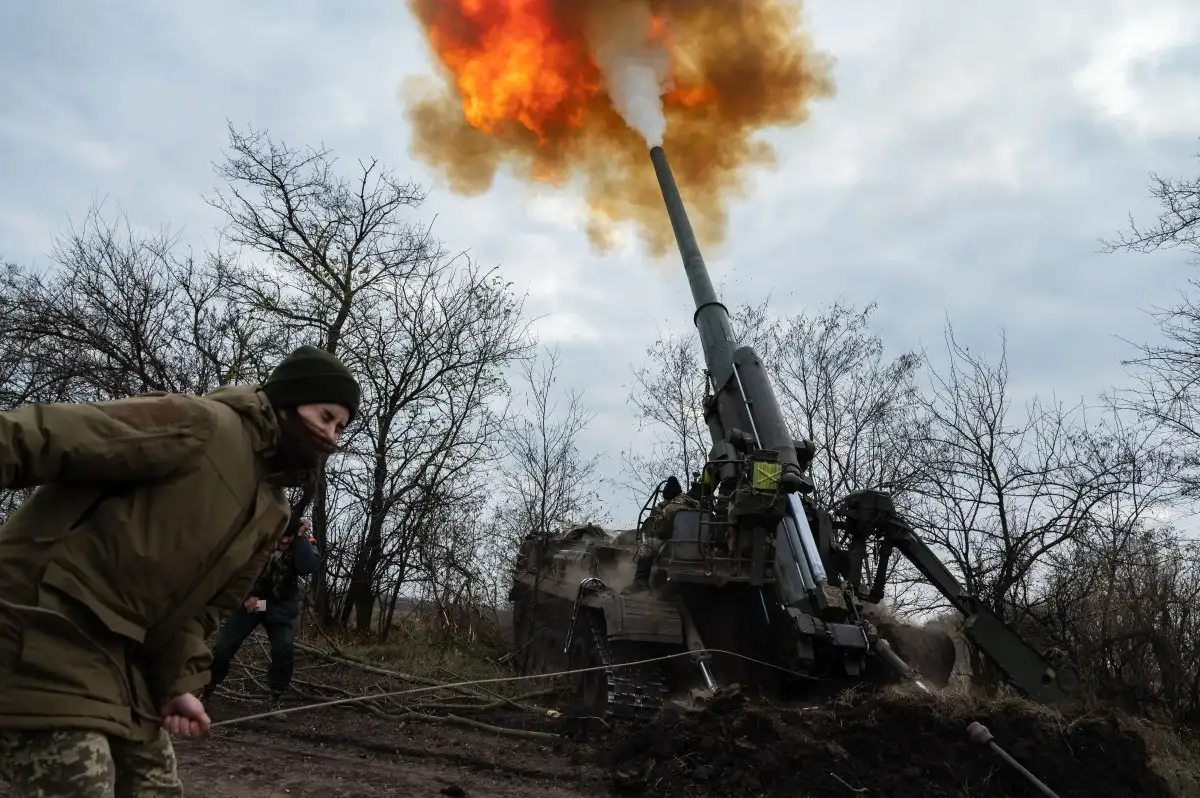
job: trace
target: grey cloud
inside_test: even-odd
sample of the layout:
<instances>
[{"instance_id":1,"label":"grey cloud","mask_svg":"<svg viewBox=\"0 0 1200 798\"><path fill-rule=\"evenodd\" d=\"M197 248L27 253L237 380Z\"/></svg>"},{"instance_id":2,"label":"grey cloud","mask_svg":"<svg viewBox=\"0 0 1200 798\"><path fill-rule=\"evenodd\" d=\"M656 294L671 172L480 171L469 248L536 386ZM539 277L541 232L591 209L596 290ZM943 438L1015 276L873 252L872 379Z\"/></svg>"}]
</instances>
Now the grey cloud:
<instances>
[{"instance_id":1,"label":"grey cloud","mask_svg":"<svg viewBox=\"0 0 1200 798\"><path fill-rule=\"evenodd\" d=\"M780 152L780 169L752 174L749 198L732 205L728 241L705 255L730 306L771 295L778 310L793 313L843 297L855 303L879 300L878 324L893 351L928 345L936 355L947 316L971 347L994 353L1000 328L1008 333L1012 378L1017 391L1088 397L1123 379L1119 360L1126 349L1113 335L1145 339L1153 330L1142 309L1169 301L1190 272L1183 254L1099 255L1096 241L1122 225L1129 209L1146 219L1156 211L1145 195L1146 173L1191 174L1200 130L1200 72L1193 53L1200 38L1200 10L1185 0L1132 4L1111 0L1022 1L984 8L947 0L891 4L825 1L806 5L814 42L836 58L837 98L816 104L809 125L766 134ZM615 453L638 434L628 406L629 366L662 328L690 335L691 301L676 257L653 263L635 247L599 256L590 250L569 191L527 203L525 188L504 177L485 195L457 198L408 155L409 135L396 91L406 76L431 72L424 44L402 2L387 0L337 5L287 2L178 4L147 1L92 4L4 3L0 16L0 255L26 262L43 262L50 231L83 212L94 195L110 195L139 223L181 225L196 245L211 241L216 217L198 198L217 184L210 167L225 142L225 120L261 127L294 145L326 143L348 161L368 155L434 188L422 213L451 249L465 249L531 292L530 311L549 315L540 330L564 350L562 384L583 389L597 417L583 444L592 451L612 451L605 473L617 470ZM629 497L618 497L618 517L637 513Z\"/></svg>"}]
</instances>

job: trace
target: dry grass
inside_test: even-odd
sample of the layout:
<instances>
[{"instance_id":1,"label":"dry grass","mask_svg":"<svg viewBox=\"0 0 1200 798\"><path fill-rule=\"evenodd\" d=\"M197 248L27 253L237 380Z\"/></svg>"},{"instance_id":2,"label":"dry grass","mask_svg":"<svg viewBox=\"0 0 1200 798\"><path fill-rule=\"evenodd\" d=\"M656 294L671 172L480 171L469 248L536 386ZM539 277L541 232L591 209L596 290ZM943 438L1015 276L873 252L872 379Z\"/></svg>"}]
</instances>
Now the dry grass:
<instances>
[{"instance_id":1,"label":"dry grass","mask_svg":"<svg viewBox=\"0 0 1200 798\"><path fill-rule=\"evenodd\" d=\"M1200 741L1193 732L1175 729L1162 725L1130 720L1145 740L1151 757L1151 766L1167 783L1174 795L1180 798L1200 798Z\"/></svg>"},{"instance_id":2,"label":"dry grass","mask_svg":"<svg viewBox=\"0 0 1200 798\"><path fill-rule=\"evenodd\" d=\"M453 641L432 633L426 625L415 619L396 625L385 642L350 636L339 636L331 639L341 653L349 658L380 667L444 681L459 681L498 678L513 675L511 667L503 659L504 651L481 641ZM328 650L330 640L309 635L305 642Z\"/></svg>"}]
</instances>

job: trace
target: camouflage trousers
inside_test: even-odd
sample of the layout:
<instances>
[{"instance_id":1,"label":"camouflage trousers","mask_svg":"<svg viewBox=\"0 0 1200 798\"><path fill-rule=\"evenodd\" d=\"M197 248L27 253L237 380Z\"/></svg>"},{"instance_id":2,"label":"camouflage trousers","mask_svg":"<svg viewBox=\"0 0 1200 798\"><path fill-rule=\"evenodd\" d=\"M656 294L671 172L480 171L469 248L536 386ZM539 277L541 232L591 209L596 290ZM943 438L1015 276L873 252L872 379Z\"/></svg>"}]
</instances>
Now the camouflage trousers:
<instances>
[{"instance_id":1,"label":"camouflage trousers","mask_svg":"<svg viewBox=\"0 0 1200 798\"><path fill-rule=\"evenodd\" d=\"M185 794L177 772L175 754L168 735L163 729L153 742L137 743L107 736L99 732L76 730L48 731L0 731L0 778L8 782L20 798L174 798Z\"/></svg>"},{"instance_id":2,"label":"camouflage trousers","mask_svg":"<svg viewBox=\"0 0 1200 798\"><path fill-rule=\"evenodd\" d=\"M657 558L665 546L665 542L657 538L646 537L635 552L635 560L642 560L648 558Z\"/></svg>"}]
</instances>

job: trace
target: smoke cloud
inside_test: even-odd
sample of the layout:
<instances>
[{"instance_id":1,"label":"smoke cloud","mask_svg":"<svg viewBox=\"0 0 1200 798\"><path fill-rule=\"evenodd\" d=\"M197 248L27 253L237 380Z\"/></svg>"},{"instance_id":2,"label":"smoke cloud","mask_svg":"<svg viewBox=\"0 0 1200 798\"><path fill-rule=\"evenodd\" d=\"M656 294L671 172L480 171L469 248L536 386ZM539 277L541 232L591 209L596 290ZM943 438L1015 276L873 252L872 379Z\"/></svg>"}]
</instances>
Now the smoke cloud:
<instances>
[{"instance_id":1,"label":"smoke cloud","mask_svg":"<svg viewBox=\"0 0 1200 798\"><path fill-rule=\"evenodd\" d=\"M702 245L713 246L725 238L729 203L746 195L752 170L775 166L774 150L755 136L762 130L803 125L815 100L834 96L830 58L816 51L801 25L799 4L788 0L408 0L443 71L440 78L413 78L405 83L402 94L413 130L412 155L442 173L454 192L470 196L489 190L501 168L527 183L579 184L588 203L588 237L599 251L612 247L616 230L632 221L649 252L660 257L675 245L647 151L650 144L664 145Z\"/></svg>"},{"instance_id":2,"label":"smoke cloud","mask_svg":"<svg viewBox=\"0 0 1200 798\"><path fill-rule=\"evenodd\" d=\"M585 18L585 31L588 48L602 74L614 108L632 128L642 135L649 146L662 145L666 124L661 97L669 87L671 62L666 43L657 37L653 16L646 4L617 1L589 10Z\"/></svg>"}]
</instances>

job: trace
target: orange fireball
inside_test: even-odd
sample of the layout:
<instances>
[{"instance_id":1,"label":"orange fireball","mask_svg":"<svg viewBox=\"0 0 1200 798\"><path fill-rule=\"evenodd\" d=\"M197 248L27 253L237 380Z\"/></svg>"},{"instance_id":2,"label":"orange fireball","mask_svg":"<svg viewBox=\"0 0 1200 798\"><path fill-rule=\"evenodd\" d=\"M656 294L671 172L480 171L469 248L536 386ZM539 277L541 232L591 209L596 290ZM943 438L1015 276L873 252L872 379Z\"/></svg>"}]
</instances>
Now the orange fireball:
<instances>
[{"instance_id":1,"label":"orange fireball","mask_svg":"<svg viewBox=\"0 0 1200 798\"><path fill-rule=\"evenodd\" d=\"M488 133L496 133L504 123L516 121L532 132L544 143L548 137L584 126L587 108L604 91L601 77L581 41L566 34L546 3L536 0L462 0L458 3L449 2L421 3L431 14L426 27L431 44L452 75L461 96L464 116L471 125Z\"/></svg>"},{"instance_id":2,"label":"orange fireball","mask_svg":"<svg viewBox=\"0 0 1200 798\"><path fill-rule=\"evenodd\" d=\"M647 143L615 110L613 86L605 85L612 59L597 59L597 42L614 35L629 39L628 19L644 20L640 35L649 56L664 56L667 67L661 87L639 83L638 109L653 107L665 126L664 142L704 243L717 243L723 236L728 199L743 190L747 166L772 163L773 152L751 137L765 127L800 124L807 118L809 101L832 93L827 60L813 53L798 26L798 12L792 0L408 0L446 77L441 89L411 84L408 90L409 117L414 126L413 155L443 171L455 192L474 193L489 189L498 170L507 164L518 177L529 181L581 182L589 203L591 241L602 249L610 244L615 227L633 220L651 251L661 254L671 245L670 231L646 153Z\"/></svg>"}]
</instances>

